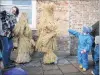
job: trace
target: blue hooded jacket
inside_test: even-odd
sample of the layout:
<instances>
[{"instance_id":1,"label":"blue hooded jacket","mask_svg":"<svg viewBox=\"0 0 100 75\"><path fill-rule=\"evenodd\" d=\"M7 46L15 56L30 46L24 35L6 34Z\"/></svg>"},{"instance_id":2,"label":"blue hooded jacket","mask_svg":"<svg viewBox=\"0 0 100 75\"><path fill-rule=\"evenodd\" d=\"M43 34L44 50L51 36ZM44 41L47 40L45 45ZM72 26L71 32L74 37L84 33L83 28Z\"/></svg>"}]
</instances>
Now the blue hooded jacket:
<instances>
[{"instance_id":1,"label":"blue hooded jacket","mask_svg":"<svg viewBox=\"0 0 100 75\"><path fill-rule=\"evenodd\" d=\"M92 31L87 27L85 27L87 28L83 27L83 33L80 33L74 30L70 29L68 30L69 32L70 33L74 35L74 36L78 38L78 50L79 52L85 49L88 53L90 50L91 50L93 41L93 38L89 33ZM88 34L84 34L84 33L88 33Z\"/></svg>"}]
</instances>

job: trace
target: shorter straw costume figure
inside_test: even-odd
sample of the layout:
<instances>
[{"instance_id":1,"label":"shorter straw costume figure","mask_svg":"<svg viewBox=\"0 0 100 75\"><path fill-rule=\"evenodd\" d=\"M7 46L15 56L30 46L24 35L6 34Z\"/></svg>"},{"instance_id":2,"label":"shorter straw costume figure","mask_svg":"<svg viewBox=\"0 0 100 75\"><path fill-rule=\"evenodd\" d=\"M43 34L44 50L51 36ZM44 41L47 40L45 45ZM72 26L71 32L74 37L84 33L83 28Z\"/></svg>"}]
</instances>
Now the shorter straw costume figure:
<instances>
[{"instance_id":1,"label":"shorter straw costume figure","mask_svg":"<svg viewBox=\"0 0 100 75\"><path fill-rule=\"evenodd\" d=\"M14 35L15 33L14 40L14 46L17 47L18 54L17 55L16 62L18 63L22 63L29 62L31 60L30 55L34 50L31 48L35 46L35 43L33 39L32 38L32 31L29 27L27 18L27 14L26 13L22 13L19 19L19 21L16 25L14 29Z\"/></svg>"},{"instance_id":2,"label":"shorter straw costume figure","mask_svg":"<svg viewBox=\"0 0 100 75\"><path fill-rule=\"evenodd\" d=\"M56 51L56 46L57 46L56 42L57 32L57 27L54 21L53 11L54 13L53 9L54 11L54 4L52 3L48 3L50 4L43 4L42 7L42 11L40 17L40 22L38 26L38 33L39 37L37 41L36 47L40 52L44 52L45 53L44 56L43 60L44 64L58 63L57 62L57 57L53 52L55 49Z\"/></svg>"}]
</instances>

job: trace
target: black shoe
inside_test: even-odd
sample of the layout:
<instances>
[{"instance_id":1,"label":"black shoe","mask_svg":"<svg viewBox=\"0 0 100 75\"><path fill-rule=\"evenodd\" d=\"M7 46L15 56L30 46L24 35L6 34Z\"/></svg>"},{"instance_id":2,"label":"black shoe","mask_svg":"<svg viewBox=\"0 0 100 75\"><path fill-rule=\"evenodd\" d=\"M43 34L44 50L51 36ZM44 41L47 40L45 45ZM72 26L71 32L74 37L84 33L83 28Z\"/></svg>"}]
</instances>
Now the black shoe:
<instances>
[{"instance_id":1,"label":"black shoe","mask_svg":"<svg viewBox=\"0 0 100 75\"><path fill-rule=\"evenodd\" d=\"M51 64L55 64L55 62L51 62L53 63L49 63Z\"/></svg>"},{"instance_id":2,"label":"black shoe","mask_svg":"<svg viewBox=\"0 0 100 75\"><path fill-rule=\"evenodd\" d=\"M43 63L46 65L52 65L56 63L52 62L50 63Z\"/></svg>"},{"instance_id":3,"label":"black shoe","mask_svg":"<svg viewBox=\"0 0 100 75\"><path fill-rule=\"evenodd\" d=\"M14 60L10 60L11 63L15 63L15 61Z\"/></svg>"},{"instance_id":4,"label":"black shoe","mask_svg":"<svg viewBox=\"0 0 100 75\"><path fill-rule=\"evenodd\" d=\"M5 69L12 68L16 66L15 64L11 64L8 66L3 68Z\"/></svg>"}]
</instances>

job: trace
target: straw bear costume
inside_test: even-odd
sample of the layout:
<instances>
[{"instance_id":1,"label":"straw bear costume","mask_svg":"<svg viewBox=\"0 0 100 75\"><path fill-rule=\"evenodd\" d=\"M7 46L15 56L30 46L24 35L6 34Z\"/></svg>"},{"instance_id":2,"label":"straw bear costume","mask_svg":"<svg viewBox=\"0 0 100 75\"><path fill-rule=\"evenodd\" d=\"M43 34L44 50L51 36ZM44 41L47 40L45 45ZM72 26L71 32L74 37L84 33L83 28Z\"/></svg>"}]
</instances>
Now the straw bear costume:
<instances>
[{"instance_id":1,"label":"straw bear costume","mask_svg":"<svg viewBox=\"0 0 100 75\"><path fill-rule=\"evenodd\" d=\"M17 57L15 61L18 63L22 63L29 62L31 59L30 54L35 50L31 48L35 46L35 43L33 39L32 38L32 31L29 26L28 23L27 14L26 13L22 13L19 19L19 21L16 25L14 29L14 35L15 33L14 40L14 46L17 47L17 51L18 51Z\"/></svg>"},{"instance_id":2,"label":"straw bear costume","mask_svg":"<svg viewBox=\"0 0 100 75\"><path fill-rule=\"evenodd\" d=\"M49 64L55 62L57 60L57 56L55 55L53 51L56 50L57 43L56 43L57 29L56 23L54 22L54 18L53 14L54 10L54 4L52 3L48 3L50 4L43 4L42 7L42 11L40 17L40 22L38 26L38 33L39 37L37 42L36 47L38 50L38 51L46 53L44 55L44 56L43 60L44 64Z\"/></svg>"}]
</instances>

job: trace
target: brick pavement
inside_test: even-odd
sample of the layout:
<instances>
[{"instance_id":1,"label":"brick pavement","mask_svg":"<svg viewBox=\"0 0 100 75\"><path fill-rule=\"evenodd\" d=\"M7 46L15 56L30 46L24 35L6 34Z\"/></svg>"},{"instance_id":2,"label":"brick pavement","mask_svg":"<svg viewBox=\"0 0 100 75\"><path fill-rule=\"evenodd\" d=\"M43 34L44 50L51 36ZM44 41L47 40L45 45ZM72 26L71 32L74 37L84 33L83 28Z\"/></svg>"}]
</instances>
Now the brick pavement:
<instances>
[{"instance_id":1,"label":"brick pavement","mask_svg":"<svg viewBox=\"0 0 100 75\"><path fill-rule=\"evenodd\" d=\"M67 54L66 56L62 56L62 55L58 57L58 62L55 66L54 64L50 65L44 65L42 61L42 57L43 55L39 53L36 53L33 58L33 59L30 63L17 65L16 67L20 67L28 72L29 75L91 75L92 65L92 57L93 56L89 55L89 60L90 66L89 70L85 71L87 72L82 72L81 68L80 70L77 63L77 57L75 56L71 56Z\"/></svg>"}]
</instances>

